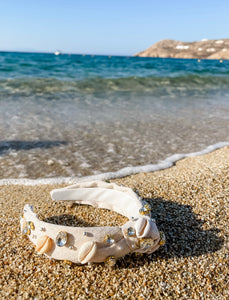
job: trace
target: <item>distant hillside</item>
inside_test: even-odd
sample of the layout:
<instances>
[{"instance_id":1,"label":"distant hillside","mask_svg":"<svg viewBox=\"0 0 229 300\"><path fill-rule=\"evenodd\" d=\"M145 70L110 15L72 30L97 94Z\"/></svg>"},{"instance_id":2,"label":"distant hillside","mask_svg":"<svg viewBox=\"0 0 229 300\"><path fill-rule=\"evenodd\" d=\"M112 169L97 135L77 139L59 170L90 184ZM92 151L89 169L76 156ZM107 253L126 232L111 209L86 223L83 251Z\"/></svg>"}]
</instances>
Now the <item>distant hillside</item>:
<instances>
[{"instance_id":1,"label":"distant hillside","mask_svg":"<svg viewBox=\"0 0 229 300\"><path fill-rule=\"evenodd\" d=\"M136 54L135 56L146 57L150 57L173 58L183 58L206 59L220 59L225 60L229 59L229 39L212 40L208 40L204 39L205 40L194 42L184 42L173 40L166 39L158 42L147 49Z\"/></svg>"}]
</instances>

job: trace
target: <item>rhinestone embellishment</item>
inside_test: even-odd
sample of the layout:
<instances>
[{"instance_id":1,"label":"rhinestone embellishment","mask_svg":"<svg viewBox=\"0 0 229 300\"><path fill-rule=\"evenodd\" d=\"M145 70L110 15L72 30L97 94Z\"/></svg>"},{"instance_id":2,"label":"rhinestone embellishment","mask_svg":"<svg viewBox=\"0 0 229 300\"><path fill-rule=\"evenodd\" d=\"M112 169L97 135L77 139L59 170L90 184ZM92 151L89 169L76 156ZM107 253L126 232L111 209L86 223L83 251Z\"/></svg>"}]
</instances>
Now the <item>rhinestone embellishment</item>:
<instances>
[{"instance_id":1,"label":"rhinestone embellishment","mask_svg":"<svg viewBox=\"0 0 229 300\"><path fill-rule=\"evenodd\" d=\"M134 237L136 234L135 229L133 227L129 227L127 230L127 235L130 237Z\"/></svg>"},{"instance_id":2,"label":"rhinestone embellishment","mask_svg":"<svg viewBox=\"0 0 229 300\"><path fill-rule=\"evenodd\" d=\"M29 235L31 234L31 230L35 230L35 227L33 222L31 221L27 221L29 222L25 222L24 226L23 224L22 234L25 235Z\"/></svg>"},{"instance_id":3,"label":"rhinestone embellishment","mask_svg":"<svg viewBox=\"0 0 229 300\"><path fill-rule=\"evenodd\" d=\"M110 266L114 266L116 264L116 260L115 256L110 256L106 258L105 262Z\"/></svg>"},{"instance_id":4,"label":"rhinestone embellishment","mask_svg":"<svg viewBox=\"0 0 229 300\"><path fill-rule=\"evenodd\" d=\"M31 221L30 220L27 224L29 225L27 225L31 230L35 230L35 227L33 222Z\"/></svg>"},{"instance_id":5,"label":"rhinestone embellishment","mask_svg":"<svg viewBox=\"0 0 229 300\"><path fill-rule=\"evenodd\" d=\"M31 229L26 225L22 232L23 235L30 235L31 233Z\"/></svg>"},{"instance_id":6,"label":"rhinestone embellishment","mask_svg":"<svg viewBox=\"0 0 229 300\"><path fill-rule=\"evenodd\" d=\"M66 245L67 241L67 232L63 231L62 231L60 232L59 232L56 238L56 245L60 247L64 247L62 246Z\"/></svg>"},{"instance_id":7,"label":"rhinestone embellishment","mask_svg":"<svg viewBox=\"0 0 229 300\"><path fill-rule=\"evenodd\" d=\"M141 215L145 215L147 214L151 211L151 207L148 203L146 204L141 208L140 207L139 212Z\"/></svg>"},{"instance_id":8,"label":"rhinestone embellishment","mask_svg":"<svg viewBox=\"0 0 229 300\"><path fill-rule=\"evenodd\" d=\"M141 238L140 241L140 248L145 251L146 251L152 247L153 245L154 247L154 240L151 238Z\"/></svg>"},{"instance_id":9,"label":"rhinestone embellishment","mask_svg":"<svg viewBox=\"0 0 229 300\"><path fill-rule=\"evenodd\" d=\"M115 240L114 239L111 235L106 235L105 237L105 241L107 244L111 244L114 243Z\"/></svg>"},{"instance_id":10,"label":"rhinestone embellishment","mask_svg":"<svg viewBox=\"0 0 229 300\"><path fill-rule=\"evenodd\" d=\"M164 245L166 241L164 232L162 231L160 231L160 240L159 245L162 246Z\"/></svg>"}]
</instances>

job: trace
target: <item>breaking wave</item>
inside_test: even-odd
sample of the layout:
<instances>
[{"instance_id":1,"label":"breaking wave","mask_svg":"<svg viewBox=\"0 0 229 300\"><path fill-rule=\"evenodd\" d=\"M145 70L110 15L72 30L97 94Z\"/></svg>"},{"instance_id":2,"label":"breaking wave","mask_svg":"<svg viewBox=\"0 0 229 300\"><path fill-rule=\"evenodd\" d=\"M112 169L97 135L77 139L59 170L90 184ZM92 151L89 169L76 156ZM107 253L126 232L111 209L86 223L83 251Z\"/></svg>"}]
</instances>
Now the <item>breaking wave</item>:
<instances>
[{"instance_id":1,"label":"breaking wave","mask_svg":"<svg viewBox=\"0 0 229 300\"><path fill-rule=\"evenodd\" d=\"M206 154L214 151L223 147L229 146L229 142L220 142L209 146L203 150L186 154L175 154L161 161L157 164L151 164L142 166L130 167L126 167L119 170L115 172L109 172L96 175L81 177L82 178L74 177L66 177L52 178L30 179L25 178L21 179L0 179L0 185L30 185L28 186L47 184L73 184L78 181L106 180L124 177L130 175L145 172L143 173L147 173L166 169L172 167L176 162L180 160L188 157L192 157Z\"/></svg>"},{"instance_id":2,"label":"breaking wave","mask_svg":"<svg viewBox=\"0 0 229 300\"><path fill-rule=\"evenodd\" d=\"M209 95L209 93L217 93L229 95L229 77L209 76L210 77L195 75L185 75L187 76L169 77L133 77L109 79L107 78L98 78L83 80L63 80L48 78L31 78L9 79L4 79L0 80L0 88L1 98L4 99L11 96L21 96L25 97L34 96L51 96L55 99L64 95L72 96L82 94L96 94L114 92L127 92L134 93L139 92L152 93L156 96L167 96L172 94L178 96Z\"/></svg>"}]
</instances>

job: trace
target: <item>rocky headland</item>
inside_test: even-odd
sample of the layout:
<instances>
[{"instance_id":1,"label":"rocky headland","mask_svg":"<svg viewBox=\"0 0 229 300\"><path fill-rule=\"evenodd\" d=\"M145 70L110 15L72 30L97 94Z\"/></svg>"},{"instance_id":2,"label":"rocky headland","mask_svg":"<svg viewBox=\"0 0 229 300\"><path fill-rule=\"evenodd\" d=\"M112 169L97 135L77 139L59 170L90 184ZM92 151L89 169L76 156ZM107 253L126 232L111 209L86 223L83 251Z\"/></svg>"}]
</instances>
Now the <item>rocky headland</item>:
<instances>
[{"instance_id":1,"label":"rocky headland","mask_svg":"<svg viewBox=\"0 0 229 300\"><path fill-rule=\"evenodd\" d=\"M190 42L184 42L173 40L167 39L158 42L147 49L136 54L134 56L145 57L151 57L170 58L174 58L197 59L216 59L225 60L229 59L229 39L210 40L204 39L200 41Z\"/></svg>"}]
</instances>

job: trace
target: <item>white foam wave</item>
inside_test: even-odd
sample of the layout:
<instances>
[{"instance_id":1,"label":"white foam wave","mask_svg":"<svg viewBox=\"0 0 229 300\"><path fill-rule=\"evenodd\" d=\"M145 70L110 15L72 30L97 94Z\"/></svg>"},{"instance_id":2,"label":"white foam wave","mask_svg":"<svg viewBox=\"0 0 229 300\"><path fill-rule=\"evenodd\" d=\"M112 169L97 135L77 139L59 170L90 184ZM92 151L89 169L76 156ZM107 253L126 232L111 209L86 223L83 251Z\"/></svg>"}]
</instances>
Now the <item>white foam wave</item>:
<instances>
[{"instance_id":1,"label":"white foam wave","mask_svg":"<svg viewBox=\"0 0 229 300\"><path fill-rule=\"evenodd\" d=\"M169 168L173 166L176 162L187 157L192 157L201 155L209 153L225 146L229 146L229 142L220 142L209 146L202 151L194 152L186 154L175 154L156 164L151 164L142 166L130 167L126 167L119 170L115 172L109 172L90 176L80 177L82 178L76 177L64 177L52 178L30 179L25 178L15 179L0 179L0 185L25 185L29 186L38 185L64 184L74 184L77 180L77 182L81 181L100 180L107 180L112 179L119 178L143 172L145 173L157 171Z\"/></svg>"}]
</instances>

